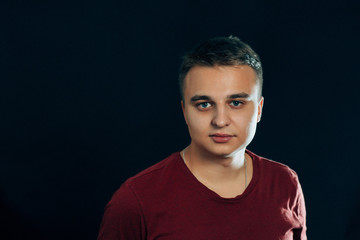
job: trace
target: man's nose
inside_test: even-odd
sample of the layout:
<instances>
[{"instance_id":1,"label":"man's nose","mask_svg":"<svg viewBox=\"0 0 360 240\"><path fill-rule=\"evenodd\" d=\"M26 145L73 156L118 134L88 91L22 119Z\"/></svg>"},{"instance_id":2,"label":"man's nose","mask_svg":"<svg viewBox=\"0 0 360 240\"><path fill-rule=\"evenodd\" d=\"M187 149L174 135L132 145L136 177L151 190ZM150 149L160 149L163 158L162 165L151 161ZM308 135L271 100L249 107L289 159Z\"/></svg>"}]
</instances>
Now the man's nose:
<instances>
[{"instance_id":1,"label":"man's nose","mask_svg":"<svg viewBox=\"0 0 360 240\"><path fill-rule=\"evenodd\" d=\"M228 109L226 109L226 107L221 106L219 107L217 106L214 112L214 114L211 124L212 122L212 125L218 128L222 128L227 126L230 125L230 119L228 113Z\"/></svg>"}]
</instances>

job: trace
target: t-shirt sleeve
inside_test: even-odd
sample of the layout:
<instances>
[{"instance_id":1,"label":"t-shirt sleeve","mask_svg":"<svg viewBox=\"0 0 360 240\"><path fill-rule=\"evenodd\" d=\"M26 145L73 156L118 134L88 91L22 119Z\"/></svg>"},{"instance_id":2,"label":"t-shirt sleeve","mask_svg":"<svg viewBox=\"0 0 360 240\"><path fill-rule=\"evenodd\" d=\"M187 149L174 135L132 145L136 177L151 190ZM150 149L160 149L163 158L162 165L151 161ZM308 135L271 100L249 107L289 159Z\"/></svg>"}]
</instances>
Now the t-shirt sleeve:
<instances>
[{"instance_id":1,"label":"t-shirt sleeve","mask_svg":"<svg viewBox=\"0 0 360 240\"><path fill-rule=\"evenodd\" d=\"M101 224L99 234L97 240L140 240L145 239L145 232L144 221L141 209L139 202L131 188L131 186L126 182L116 191L110 201L105 208L105 212Z\"/></svg>"},{"instance_id":2,"label":"t-shirt sleeve","mask_svg":"<svg viewBox=\"0 0 360 240\"><path fill-rule=\"evenodd\" d=\"M294 214L296 215L300 223L301 227L301 228L297 230L294 234L294 239L297 240L307 240L306 231L307 230L306 223L306 211L304 197L302 189L298 179L297 180L297 198L295 210Z\"/></svg>"}]
</instances>

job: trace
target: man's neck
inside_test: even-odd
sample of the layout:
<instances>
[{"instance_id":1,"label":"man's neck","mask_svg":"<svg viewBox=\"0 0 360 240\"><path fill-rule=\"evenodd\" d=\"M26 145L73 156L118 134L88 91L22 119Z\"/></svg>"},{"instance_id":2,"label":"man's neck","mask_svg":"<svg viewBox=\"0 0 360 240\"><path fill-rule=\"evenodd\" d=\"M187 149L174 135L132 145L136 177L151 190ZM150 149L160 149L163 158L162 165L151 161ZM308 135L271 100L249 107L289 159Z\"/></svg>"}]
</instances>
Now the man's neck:
<instances>
[{"instance_id":1,"label":"man's neck","mask_svg":"<svg viewBox=\"0 0 360 240\"><path fill-rule=\"evenodd\" d=\"M224 156L218 155L213 154L208 152L198 150L195 146L190 145L185 151L185 160L187 165L190 170L195 176L198 175L210 181L225 181L237 178L244 170L245 160L246 158L245 149L240 149L229 155Z\"/></svg>"},{"instance_id":2,"label":"man's neck","mask_svg":"<svg viewBox=\"0 0 360 240\"><path fill-rule=\"evenodd\" d=\"M251 157L245 153L245 149L238 151L230 156L219 156L212 154L204 154L200 151L196 151L191 145L183 152L184 159L187 166L197 180L211 190L215 192L220 196L226 198L232 198L242 194L245 190L252 177L253 166Z\"/></svg>"}]
</instances>

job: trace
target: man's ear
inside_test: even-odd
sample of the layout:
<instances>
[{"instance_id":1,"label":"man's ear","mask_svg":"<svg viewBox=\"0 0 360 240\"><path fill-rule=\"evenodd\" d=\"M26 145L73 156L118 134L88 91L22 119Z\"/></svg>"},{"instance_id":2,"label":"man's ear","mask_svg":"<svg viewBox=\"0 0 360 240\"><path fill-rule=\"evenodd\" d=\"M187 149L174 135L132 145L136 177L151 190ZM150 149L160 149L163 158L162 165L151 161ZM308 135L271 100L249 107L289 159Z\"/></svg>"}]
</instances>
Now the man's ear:
<instances>
[{"instance_id":1,"label":"man's ear","mask_svg":"<svg viewBox=\"0 0 360 240\"><path fill-rule=\"evenodd\" d=\"M183 100L181 100L181 104L183 115L186 123L187 125L187 120L185 112L185 104Z\"/></svg>"},{"instance_id":2,"label":"man's ear","mask_svg":"<svg viewBox=\"0 0 360 240\"><path fill-rule=\"evenodd\" d=\"M260 122L262 114L262 112L264 101L264 97L261 97L260 101L259 102L257 107L258 107L257 111L258 109L257 118L257 122Z\"/></svg>"}]
</instances>

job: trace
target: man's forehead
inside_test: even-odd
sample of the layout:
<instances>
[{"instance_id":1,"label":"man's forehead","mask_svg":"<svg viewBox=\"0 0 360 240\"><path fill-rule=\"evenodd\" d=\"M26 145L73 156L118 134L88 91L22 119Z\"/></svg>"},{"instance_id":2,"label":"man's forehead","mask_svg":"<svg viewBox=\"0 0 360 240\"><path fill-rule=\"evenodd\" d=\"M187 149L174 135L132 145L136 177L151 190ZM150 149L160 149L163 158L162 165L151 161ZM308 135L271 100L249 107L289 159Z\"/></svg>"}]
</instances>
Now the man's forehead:
<instances>
[{"instance_id":1,"label":"man's forehead","mask_svg":"<svg viewBox=\"0 0 360 240\"><path fill-rule=\"evenodd\" d=\"M190 69L188 73L185 78L185 85L191 84L193 85L197 83L201 84L201 86L213 85L215 84L219 85L238 84L243 84L248 82L251 84L257 83L256 79L257 79L255 71L250 67L246 65L237 65L235 66L216 66L212 67L204 66L196 66Z\"/></svg>"},{"instance_id":2,"label":"man's forehead","mask_svg":"<svg viewBox=\"0 0 360 240\"><path fill-rule=\"evenodd\" d=\"M212 98L227 98L232 95L239 94L247 94L248 96L253 95L255 90L258 88L258 84L256 80L256 75L254 71L251 67L244 65L239 66L227 66L207 67L197 66L190 70L185 80L185 86L184 91L187 97L200 96L208 96Z\"/></svg>"}]
</instances>

